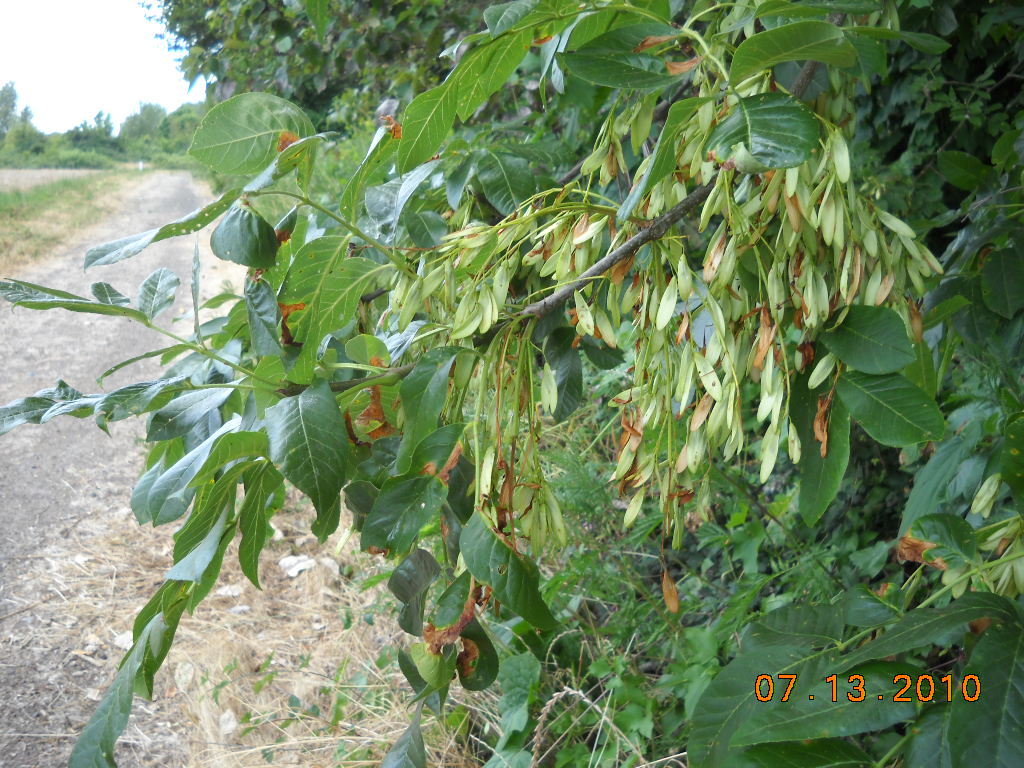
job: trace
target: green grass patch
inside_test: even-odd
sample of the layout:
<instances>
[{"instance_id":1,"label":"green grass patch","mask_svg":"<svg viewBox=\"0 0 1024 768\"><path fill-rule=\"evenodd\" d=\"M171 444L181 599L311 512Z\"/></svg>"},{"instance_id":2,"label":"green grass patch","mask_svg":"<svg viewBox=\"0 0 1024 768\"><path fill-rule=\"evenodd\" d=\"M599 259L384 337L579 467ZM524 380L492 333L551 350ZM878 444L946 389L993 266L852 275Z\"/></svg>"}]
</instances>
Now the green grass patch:
<instances>
[{"instance_id":1,"label":"green grass patch","mask_svg":"<svg viewBox=\"0 0 1024 768\"><path fill-rule=\"evenodd\" d=\"M47 255L74 236L77 231L93 223L116 208L122 197L122 191L132 178L139 178L139 174L122 171L103 171L88 175L56 180L25 188L0 191L0 274L7 275Z\"/></svg>"}]
</instances>

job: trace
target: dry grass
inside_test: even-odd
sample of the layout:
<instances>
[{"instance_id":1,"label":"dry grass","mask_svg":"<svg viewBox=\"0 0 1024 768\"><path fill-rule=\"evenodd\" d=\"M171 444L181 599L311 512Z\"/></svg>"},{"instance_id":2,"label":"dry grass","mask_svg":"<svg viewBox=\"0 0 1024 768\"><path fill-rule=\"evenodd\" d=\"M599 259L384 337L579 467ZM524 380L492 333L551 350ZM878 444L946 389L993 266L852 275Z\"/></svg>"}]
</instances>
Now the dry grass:
<instances>
[{"instance_id":1,"label":"dry grass","mask_svg":"<svg viewBox=\"0 0 1024 768\"><path fill-rule=\"evenodd\" d=\"M362 554L340 532L322 546L308 532L309 515L292 506L273 519L278 532L263 554L260 592L242 575L232 546L217 587L191 617L184 616L174 645L158 677L156 701L139 701L119 751L119 765L183 765L195 768L290 765L350 768L374 766L409 723L409 689L388 650L405 641L394 619L393 600L381 584L363 589L360 582L380 564ZM156 589L170 564L171 529L142 528L123 510L83 522L70 541L34 560L11 593L25 604L0 619L0 640L38 650L53 640L52 629L59 622L70 645L59 652L66 660L51 676L61 686L72 673L90 703L97 701L127 643L133 615ZM480 764L458 740L457 730L424 716L430 765L466 768ZM291 578L278 563L287 556L303 558L310 567ZM48 735L65 740L82 725L71 716L68 731Z\"/></svg>"},{"instance_id":2,"label":"dry grass","mask_svg":"<svg viewBox=\"0 0 1024 768\"><path fill-rule=\"evenodd\" d=\"M95 172L66 178L52 179L37 185L28 184L34 175L52 173L48 171L6 171L24 177L18 182L8 179L10 187L0 190L0 275L11 274L66 242L81 229L121 208L123 199L142 178L138 172L116 171Z\"/></svg>"}]
</instances>

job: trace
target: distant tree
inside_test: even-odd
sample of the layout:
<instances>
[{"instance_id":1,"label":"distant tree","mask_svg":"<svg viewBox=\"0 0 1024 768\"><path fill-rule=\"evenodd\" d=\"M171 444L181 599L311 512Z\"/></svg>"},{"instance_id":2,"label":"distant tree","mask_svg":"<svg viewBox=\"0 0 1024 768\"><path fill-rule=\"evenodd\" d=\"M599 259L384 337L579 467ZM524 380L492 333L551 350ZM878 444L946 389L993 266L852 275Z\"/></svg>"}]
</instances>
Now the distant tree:
<instances>
[{"instance_id":1,"label":"distant tree","mask_svg":"<svg viewBox=\"0 0 1024 768\"><path fill-rule=\"evenodd\" d=\"M46 136L32 124L32 113L30 108L25 107L11 126L5 138L4 145L5 151L13 154L30 155L36 155L41 154L45 151L47 144Z\"/></svg>"},{"instance_id":2,"label":"distant tree","mask_svg":"<svg viewBox=\"0 0 1024 768\"><path fill-rule=\"evenodd\" d=\"M144 139L154 140L162 136L165 129L164 124L167 117L167 112L161 105L149 103L141 103L138 112L129 115L122 124L118 135L122 142L129 142Z\"/></svg>"},{"instance_id":3,"label":"distant tree","mask_svg":"<svg viewBox=\"0 0 1024 768\"><path fill-rule=\"evenodd\" d=\"M187 151L194 133L207 109L203 103L188 103L180 106L166 117L162 130L165 138L166 148L168 152L183 152Z\"/></svg>"},{"instance_id":4,"label":"distant tree","mask_svg":"<svg viewBox=\"0 0 1024 768\"><path fill-rule=\"evenodd\" d=\"M121 144L114 135L114 126L110 115L101 111L94 117L92 125L87 121L83 121L80 125L72 129L65 134L66 138L73 148L86 151L93 151L110 156L121 155Z\"/></svg>"},{"instance_id":5,"label":"distant tree","mask_svg":"<svg viewBox=\"0 0 1024 768\"><path fill-rule=\"evenodd\" d=\"M17 114L16 108L17 100L17 94L13 82L8 82L0 88L0 141L2 141L16 120Z\"/></svg>"}]
</instances>

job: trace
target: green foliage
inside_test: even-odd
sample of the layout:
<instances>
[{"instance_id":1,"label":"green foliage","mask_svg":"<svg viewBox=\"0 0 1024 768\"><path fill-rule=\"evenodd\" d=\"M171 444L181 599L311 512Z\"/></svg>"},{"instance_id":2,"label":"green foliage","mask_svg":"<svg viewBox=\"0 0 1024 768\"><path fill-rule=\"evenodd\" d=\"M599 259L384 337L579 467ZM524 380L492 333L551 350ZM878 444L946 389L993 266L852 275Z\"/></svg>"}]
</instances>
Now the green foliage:
<instances>
[{"instance_id":1,"label":"green foliage","mask_svg":"<svg viewBox=\"0 0 1024 768\"><path fill-rule=\"evenodd\" d=\"M0 141L1 143L15 122L16 116L17 95L14 83L9 81L0 88Z\"/></svg>"},{"instance_id":2,"label":"green foliage","mask_svg":"<svg viewBox=\"0 0 1024 768\"><path fill-rule=\"evenodd\" d=\"M423 766L422 705L440 716L456 679L468 692L499 684L502 716L488 739L489 765L634 765L685 750L691 766L967 764L977 755L995 766L1019 762L1024 526L1020 521L1024 338L1018 241L1022 167L1019 116L1004 114L992 152L950 140L931 150L948 185L914 212L879 175L880 159L899 151L905 174L918 157L901 130L869 150L863 140L900 117L882 99L922 90L916 79L968 54L932 36L934 19L880 4L743 3L695 9L661 2L620 5L519 1L484 10L485 29L454 46L452 71L416 70L419 93L398 117L384 116L368 146L335 145L352 164L334 181L314 180L333 142L300 107L268 93L240 94L211 109L198 126L190 154L216 172L245 176L219 199L179 221L89 250L87 267L137 256L151 243L214 223L213 253L250 267L245 289L223 316L184 337L157 324L179 281L158 270L138 289L136 302L108 283L94 284L91 298L10 279L0 283L0 295L18 306L128 317L169 337L164 378L90 396L63 383L0 408L1 431L63 415L109 420L147 413L151 456L131 500L139 522L180 523L167 582L140 621L193 608L211 589L237 529L242 569L255 584L269 519L285 481L308 496L316 512L310 528L323 541L340 525L343 500L363 550L395 564L387 584L401 603L399 625L415 639L397 656L419 706L384 765ZM342 69L324 58L348 37L339 3L313 0L302 5L220 4L208 10L166 1L162 11L185 40L207 34L185 66L263 83L284 64L285 92L324 106L317 87ZM380 24L403 32L386 43L436 43L438 4L415 3ZM125 720L104 702L77 750L82 759L102 763ZM110 694L122 713L132 679L148 690L165 646L130 654ZM1018 54L1010 15L972 10L962 35L1001 41ZM369 83L392 76L390 64L365 73ZM610 476L621 501L594 484ZM922 129L937 144L940 119Z\"/></svg>"}]
</instances>

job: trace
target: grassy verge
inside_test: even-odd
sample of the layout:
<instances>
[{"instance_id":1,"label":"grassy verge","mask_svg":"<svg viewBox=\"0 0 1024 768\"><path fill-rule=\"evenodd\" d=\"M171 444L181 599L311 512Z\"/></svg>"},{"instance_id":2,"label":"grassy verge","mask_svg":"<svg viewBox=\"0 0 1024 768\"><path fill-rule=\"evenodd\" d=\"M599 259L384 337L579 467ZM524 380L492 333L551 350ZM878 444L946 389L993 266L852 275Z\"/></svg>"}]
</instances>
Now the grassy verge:
<instances>
[{"instance_id":1,"label":"grassy verge","mask_svg":"<svg viewBox=\"0 0 1024 768\"><path fill-rule=\"evenodd\" d=\"M26 188L0 191L0 274L7 274L49 253L66 241L77 231L116 209L120 202L124 188L140 175L124 171L105 171L85 176L63 179Z\"/></svg>"}]
</instances>

